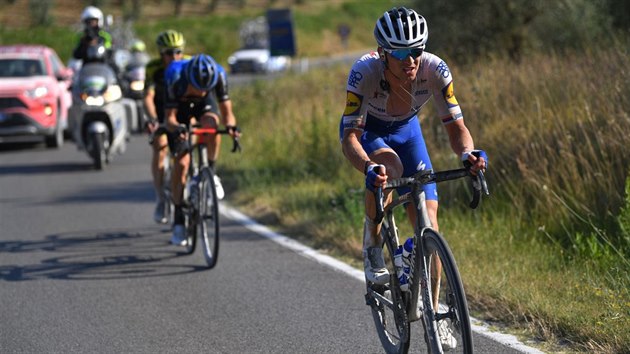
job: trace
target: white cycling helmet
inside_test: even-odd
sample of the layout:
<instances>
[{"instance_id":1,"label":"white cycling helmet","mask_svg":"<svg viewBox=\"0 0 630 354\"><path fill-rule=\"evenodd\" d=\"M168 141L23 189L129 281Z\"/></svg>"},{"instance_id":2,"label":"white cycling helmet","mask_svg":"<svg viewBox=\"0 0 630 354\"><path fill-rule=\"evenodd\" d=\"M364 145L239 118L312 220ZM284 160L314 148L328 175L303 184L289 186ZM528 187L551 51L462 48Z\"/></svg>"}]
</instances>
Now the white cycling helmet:
<instances>
[{"instance_id":1,"label":"white cycling helmet","mask_svg":"<svg viewBox=\"0 0 630 354\"><path fill-rule=\"evenodd\" d=\"M379 46L386 49L415 48L424 49L428 38L428 29L426 20L420 15L413 10L402 7L394 8L384 13L382 17L377 20L374 32L375 38Z\"/></svg>"},{"instance_id":2,"label":"white cycling helmet","mask_svg":"<svg viewBox=\"0 0 630 354\"><path fill-rule=\"evenodd\" d=\"M103 19L103 15L102 11L98 8L93 6L87 6L83 11L81 15L81 21L84 22L87 20L92 19L97 19L98 21L98 26L102 28L104 20Z\"/></svg>"}]
</instances>

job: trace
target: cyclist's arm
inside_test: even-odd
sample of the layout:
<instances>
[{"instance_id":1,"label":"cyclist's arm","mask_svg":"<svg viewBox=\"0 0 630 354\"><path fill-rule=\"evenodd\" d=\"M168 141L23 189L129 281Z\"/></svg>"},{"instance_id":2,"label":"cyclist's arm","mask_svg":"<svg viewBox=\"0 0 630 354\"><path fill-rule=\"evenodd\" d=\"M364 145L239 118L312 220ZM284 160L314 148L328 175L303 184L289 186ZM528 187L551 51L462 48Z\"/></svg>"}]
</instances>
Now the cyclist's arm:
<instances>
[{"instance_id":1,"label":"cyclist's arm","mask_svg":"<svg viewBox=\"0 0 630 354\"><path fill-rule=\"evenodd\" d=\"M157 111L154 102L155 92L155 88L151 87L146 90L145 95L144 102L147 113L151 120L156 120L157 118Z\"/></svg>"},{"instance_id":2,"label":"cyclist's arm","mask_svg":"<svg viewBox=\"0 0 630 354\"><path fill-rule=\"evenodd\" d=\"M473 139L468 129L465 125L463 119L458 119L444 125L445 129L449 138L450 144L452 149L457 156L462 156L463 152L468 152L474 150L474 144Z\"/></svg>"},{"instance_id":3,"label":"cyclist's arm","mask_svg":"<svg viewBox=\"0 0 630 354\"><path fill-rule=\"evenodd\" d=\"M366 166L376 163L370 162L370 159L360 143L360 136L364 132L360 129L345 128L343 132L343 136L341 142L344 155L354 167L362 173L365 173Z\"/></svg>"},{"instance_id":4,"label":"cyclist's arm","mask_svg":"<svg viewBox=\"0 0 630 354\"><path fill-rule=\"evenodd\" d=\"M231 100L227 100L219 102L219 108L221 113L221 117L222 123L225 126L236 126L236 119L232 109L232 104Z\"/></svg>"},{"instance_id":5,"label":"cyclist's arm","mask_svg":"<svg viewBox=\"0 0 630 354\"><path fill-rule=\"evenodd\" d=\"M179 125L179 123L177 119L177 108L166 108L165 111L165 120L167 127L167 128L170 132L174 132L178 129Z\"/></svg>"}]
</instances>

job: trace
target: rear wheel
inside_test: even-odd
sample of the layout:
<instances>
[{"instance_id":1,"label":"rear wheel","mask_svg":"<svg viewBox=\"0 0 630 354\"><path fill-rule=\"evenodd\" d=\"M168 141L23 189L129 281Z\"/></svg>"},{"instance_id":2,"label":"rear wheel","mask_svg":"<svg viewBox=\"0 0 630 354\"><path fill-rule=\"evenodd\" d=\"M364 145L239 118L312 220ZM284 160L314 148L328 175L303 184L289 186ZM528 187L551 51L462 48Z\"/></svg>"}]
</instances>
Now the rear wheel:
<instances>
[{"instance_id":1,"label":"rear wheel","mask_svg":"<svg viewBox=\"0 0 630 354\"><path fill-rule=\"evenodd\" d=\"M458 353L473 353L473 346L471 328L467 302L460 275L452 253L443 237L431 230L426 230L423 238L425 255L429 269L431 289L438 292L438 299L439 305L434 309L439 341L443 350Z\"/></svg>"},{"instance_id":2,"label":"rear wheel","mask_svg":"<svg viewBox=\"0 0 630 354\"><path fill-rule=\"evenodd\" d=\"M393 244L392 240L396 240L396 227L387 227L386 223L383 223L382 230L385 241L386 248L385 252L389 258L387 267L390 274L390 280L388 284L381 286L373 284L367 281L367 291L366 300L371 309L376 329L384 349L388 353L407 353L410 343L410 335L409 337L410 326L406 310L405 294L400 290L400 286L396 274L396 270L393 266L394 262L394 249L398 246ZM393 225L393 218L391 213L387 216L390 221L388 225Z\"/></svg>"},{"instance_id":3,"label":"rear wheel","mask_svg":"<svg viewBox=\"0 0 630 354\"><path fill-rule=\"evenodd\" d=\"M200 181L198 186L199 190L199 203L198 207L199 213L199 230L203 243L203 252L208 268L213 268L218 260L219 250L219 216L218 201L214 181L214 174L211 168L205 166L200 172Z\"/></svg>"}]
</instances>

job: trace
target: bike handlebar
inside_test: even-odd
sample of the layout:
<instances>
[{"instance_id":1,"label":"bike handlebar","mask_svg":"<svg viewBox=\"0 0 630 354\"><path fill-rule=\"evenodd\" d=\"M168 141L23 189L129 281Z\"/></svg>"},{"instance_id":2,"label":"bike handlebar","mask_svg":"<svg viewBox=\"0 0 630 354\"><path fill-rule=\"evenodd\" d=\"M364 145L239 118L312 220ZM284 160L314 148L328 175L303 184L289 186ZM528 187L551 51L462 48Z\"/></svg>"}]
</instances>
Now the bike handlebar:
<instances>
[{"instance_id":1,"label":"bike handlebar","mask_svg":"<svg viewBox=\"0 0 630 354\"><path fill-rule=\"evenodd\" d=\"M206 128L199 124L195 124L191 125L190 129L182 124L179 131L184 132L182 131L189 132L193 135L201 136L211 134L230 134L231 130L228 128L223 129L211 128ZM152 144L155 137L164 134L170 133L165 124L160 124L156 130L156 131L151 134L149 138L149 144ZM233 146L231 152L241 151L242 149L240 144L239 137L233 137ZM238 132L238 128L235 127L232 129L236 129Z\"/></svg>"},{"instance_id":2,"label":"bike handlebar","mask_svg":"<svg viewBox=\"0 0 630 354\"><path fill-rule=\"evenodd\" d=\"M384 215L383 190L394 189L399 187L412 186L416 185L418 186L434 182L437 183L466 177L470 177L471 185L473 195L469 206L473 209L477 208L481 200L481 194L489 195L488 187L486 182L484 173L478 170L476 176L471 172L469 167L459 169L434 172L431 170L422 170L410 177L406 177L388 180L385 187L379 187L375 189L376 207L376 221L380 223Z\"/></svg>"},{"instance_id":3,"label":"bike handlebar","mask_svg":"<svg viewBox=\"0 0 630 354\"><path fill-rule=\"evenodd\" d=\"M200 124L191 125L190 133L194 135L201 136L211 134L230 134L233 129L239 131L237 127L232 127L231 130L228 126L224 129L210 128L204 127ZM231 152L235 153L237 151L241 152L242 149L240 144L239 137L233 137L233 146Z\"/></svg>"}]
</instances>

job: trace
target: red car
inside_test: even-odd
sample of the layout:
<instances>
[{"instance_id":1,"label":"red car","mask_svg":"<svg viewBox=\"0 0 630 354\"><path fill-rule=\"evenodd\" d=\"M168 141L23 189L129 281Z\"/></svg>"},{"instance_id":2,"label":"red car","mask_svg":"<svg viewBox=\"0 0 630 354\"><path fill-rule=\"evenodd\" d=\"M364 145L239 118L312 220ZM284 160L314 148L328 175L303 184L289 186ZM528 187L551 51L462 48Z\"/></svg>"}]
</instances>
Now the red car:
<instances>
[{"instance_id":1,"label":"red car","mask_svg":"<svg viewBox=\"0 0 630 354\"><path fill-rule=\"evenodd\" d=\"M47 147L60 147L64 141L64 132L67 128L68 122L68 110L72 103L70 88L73 73L71 69L66 67L52 48L40 45L11 45L9 46L0 46L0 143L9 142L30 141L44 137Z\"/></svg>"}]
</instances>

